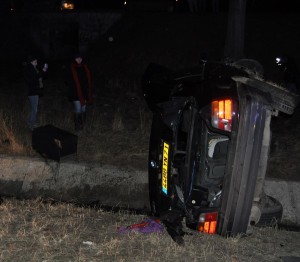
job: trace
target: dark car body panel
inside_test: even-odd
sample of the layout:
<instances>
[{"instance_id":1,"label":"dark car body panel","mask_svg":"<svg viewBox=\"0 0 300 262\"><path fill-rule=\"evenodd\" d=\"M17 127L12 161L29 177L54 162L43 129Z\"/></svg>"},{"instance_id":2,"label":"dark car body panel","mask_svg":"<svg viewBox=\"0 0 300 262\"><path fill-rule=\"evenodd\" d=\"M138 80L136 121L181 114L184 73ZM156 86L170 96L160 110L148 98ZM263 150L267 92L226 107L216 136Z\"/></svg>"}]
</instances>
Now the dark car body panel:
<instances>
[{"instance_id":1,"label":"dark car body panel","mask_svg":"<svg viewBox=\"0 0 300 262\"><path fill-rule=\"evenodd\" d=\"M174 72L163 66L151 63L147 68L142 79L142 86L144 95L149 107L153 110L159 103L167 101L171 97L181 96L182 97L192 96L196 98L199 105L203 105L212 99L212 98L228 96L237 96L236 85L232 78L234 76L247 76L246 72L234 67L227 66L223 63L203 64L193 68L178 72Z\"/></svg>"}]
</instances>

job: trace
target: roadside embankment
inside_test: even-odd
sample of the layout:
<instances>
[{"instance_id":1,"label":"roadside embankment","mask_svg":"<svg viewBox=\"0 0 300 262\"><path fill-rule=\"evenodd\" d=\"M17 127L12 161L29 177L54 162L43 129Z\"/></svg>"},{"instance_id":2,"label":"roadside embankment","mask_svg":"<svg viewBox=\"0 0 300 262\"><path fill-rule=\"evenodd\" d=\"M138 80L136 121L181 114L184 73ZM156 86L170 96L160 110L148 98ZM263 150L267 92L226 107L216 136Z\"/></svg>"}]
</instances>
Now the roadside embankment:
<instances>
[{"instance_id":1,"label":"roadside embankment","mask_svg":"<svg viewBox=\"0 0 300 262\"><path fill-rule=\"evenodd\" d=\"M59 162L37 158L16 157L4 155L0 155L0 195L21 198L35 198L40 197L46 199L52 199L56 201L61 201L72 202L82 204L94 204L113 207L149 210L148 183L147 172L126 167L122 168L108 165L100 165L80 163L73 161L63 161ZM265 193L278 199L283 204L283 211L282 224L290 226L300 226L300 182L278 180L268 178L265 182Z\"/></svg>"},{"instance_id":2,"label":"roadside embankment","mask_svg":"<svg viewBox=\"0 0 300 262\"><path fill-rule=\"evenodd\" d=\"M143 171L127 168L123 168L106 165L96 165L77 163L72 161L64 162L59 162L37 158L29 158L6 156L2 155L0 158L1 171L0 176L0 195L22 198L32 198L41 197L47 199L85 204L100 204L104 205L137 209L149 209L148 204L148 195L147 174Z\"/></svg>"}]
</instances>

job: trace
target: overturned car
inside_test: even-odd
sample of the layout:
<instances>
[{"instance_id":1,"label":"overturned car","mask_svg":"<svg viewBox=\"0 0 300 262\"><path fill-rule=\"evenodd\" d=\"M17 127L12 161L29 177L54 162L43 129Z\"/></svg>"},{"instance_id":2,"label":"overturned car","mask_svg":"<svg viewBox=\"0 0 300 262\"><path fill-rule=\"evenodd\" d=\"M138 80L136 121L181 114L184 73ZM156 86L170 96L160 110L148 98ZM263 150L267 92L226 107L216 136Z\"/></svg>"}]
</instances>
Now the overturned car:
<instances>
[{"instance_id":1,"label":"overturned car","mask_svg":"<svg viewBox=\"0 0 300 262\"><path fill-rule=\"evenodd\" d=\"M234 62L213 62L203 61L195 68L175 72L158 64L150 64L143 75L142 86L145 99L153 114L152 125L149 148L149 183L150 205L154 215L160 217L174 235L181 234L180 224L185 219L186 226L206 233L230 236L251 231L252 226L279 222L282 215L282 207L279 201L265 194L263 190L271 138L270 121L280 113L292 114L298 102L298 96L275 84L263 80L261 64L253 60L241 60Z\"/></svg>"}]
</instances>

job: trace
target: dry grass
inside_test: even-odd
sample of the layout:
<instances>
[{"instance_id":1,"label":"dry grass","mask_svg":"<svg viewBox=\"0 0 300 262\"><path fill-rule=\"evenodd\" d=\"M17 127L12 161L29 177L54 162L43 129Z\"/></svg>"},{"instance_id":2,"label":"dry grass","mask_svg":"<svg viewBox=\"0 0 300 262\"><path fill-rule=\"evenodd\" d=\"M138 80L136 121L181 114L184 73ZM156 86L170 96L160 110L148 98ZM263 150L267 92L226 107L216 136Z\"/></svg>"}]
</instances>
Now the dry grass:
<instances>
[{"instance_id":1,"label":"dry grass","mask_svg":"<svg viewBox=\"0 0 300 262\"><path fill-rule=\"evenodd\" d=\"M123 81L117 78L114 80L108 80L98 79L95 90L97 96L94 104L88 107L87 116L87 121L84 130L75 133L74 128L72 107L66 95L67 91L63 81L57 74L50 77L45 81L45 95L40 99L39 110L39 121L41 125L51 124L57 127L78 135L78 150L77 155L78 161L105 163L119 165L127 164L132 159L138 159L132 164L146 168L148 142L151 119L151 114L144 101L140 97L137 80ZM18 79L10 84L10 88L1 90L0 103L0 153L20 155L33 155L37 154L31 148L31 133L27 127L26 123L28 112L28 103L25 91L20 92L19 91L24 89L24 85L22 79ZM12 108L11 103L17 99L18 105ZM19 96L14 96L19 92Z\"/></svg>"},{"instance_id":2,"label":"dry grass","mask_svg":"<svg viewBox=\"0 0 300 262\"><path fill-rule=\"evenodd\" d=\"M12 151L13 152L16 154L24 153L24 147L19 142L16 136L12 126L8 123L10 122L3 113L4 112L0 112L1 113L0 116L0 135L1 139L0 143L2 147L10 148Z\"/></svg>"},{"instance_id":3,"label":"dry grass","mask_svg":"<svg viewBox=\"0 0 300 262\"><path fill-rule=\"evenodd\" d=\"M257 228L252 236L245 237L225 238L216 235L212 236L184 229L191 234L184 236L185 246L179 246L172 240L166 232L161 233L145 234L134 232L123 235L117 233L117 227L130 225L141 222L146 218L142 215L132 214L126 211L114 213L104 211L100 209L79 207L71 204L60 203L52 204L43 202L39 200L27 200L5 199L0 206L0 261L129 261L236 261L281 261L280 256L300 256L300 232L290 232L267 228L262 229Z\"/></svg>"}]
</instances>

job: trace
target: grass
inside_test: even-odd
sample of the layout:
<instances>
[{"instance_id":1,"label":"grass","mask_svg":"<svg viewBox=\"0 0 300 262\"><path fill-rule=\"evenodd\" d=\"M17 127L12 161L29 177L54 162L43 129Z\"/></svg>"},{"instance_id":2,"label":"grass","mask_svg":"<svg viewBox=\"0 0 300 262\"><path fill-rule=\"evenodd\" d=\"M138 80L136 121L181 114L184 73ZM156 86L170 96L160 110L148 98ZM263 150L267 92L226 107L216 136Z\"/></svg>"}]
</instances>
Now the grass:
<instances>
[{"instance_id":1,"label":"grass","mask_svg":"<svg viewBox=\"0 0 300 262\"><path fill-rule=\"evenodd\" d=\"M11 124L10 125L11 119L4 115L4 112L0 112L2 113L0 116L0 124L1 144L3 148L4 149L8 149L12 151L13 153L17 154L21 154L25 152L25 150L24 146L22 146L16 137L14 130Z\"/></svg>"},{"instance_id":2,"label":"grass","mask_svg":"<svg viewBox=\"0 0 300 262\"><path fill-rule=\"evenodd\" d=\"M123 165L127 163L129 159L136 158L136 166L147 166L146 162L148 146L149 133L151 121L151 114L144 101L140 97L138 86L138 80L131 80L131 83L119 79L111 80L98 80L97 85L95 89L96 97L95 103L87 108L87 121L84 130L77 132L74 129L72 107L66 95L67 91L63 81L59 74L50 76L45 82L45 93L44 97L40 98L39 111L39 121L41 125L51 124L57 127L78 135L78 143L77 160L87 162L108 163L118 165ZM26 123L29 107L22 79L19 79L11 85L9 89L2 89L0 100L0 153L19 155L27 155L32 156L37 154L31 148L31 133L27 127ZM11 105L12 101L18 101L17 106L13 107ZM17 92L19 97L15 97ZM126 88L124 93L124 84Z\"/></svg>"},{"instance_id":3,"label":"grass","mask_svg":"<svg viewBox=\"0 0 300 262\"><path fill-rule=\"evenodd\" d=\"M142 222L146 217L125 211L121 211L114 213L105 211L100 208L82 207L64 203L46 203L40 200L27 200L5 199L0 206L0 261L123 261L226 261L230 262L237 261L281 261L280 256L300 256L300 232L288 232L273 228L256 228L253 235L246 237L240 235L234 238L224 238L217 235L208 235L192 231L186 228L185 245L180 247L172 240L166 232L147 234L133 232L122 234L117 233L117 227L122 227Z\"/></svg>"}]
</instances>

